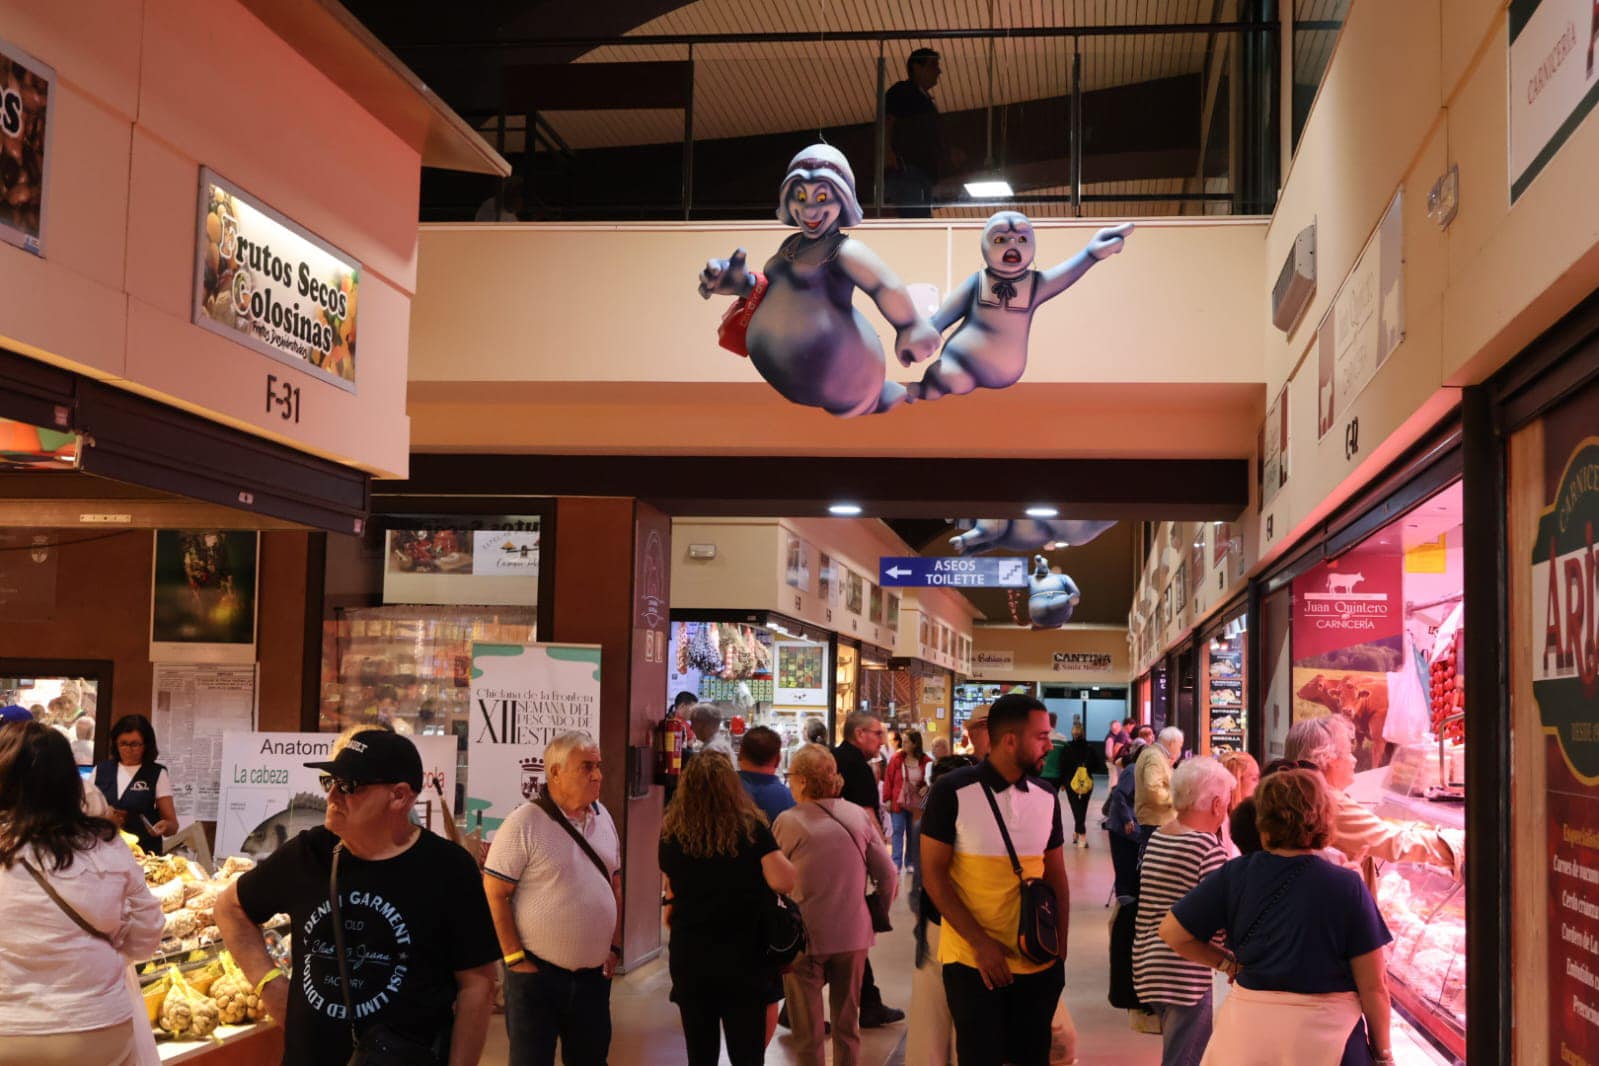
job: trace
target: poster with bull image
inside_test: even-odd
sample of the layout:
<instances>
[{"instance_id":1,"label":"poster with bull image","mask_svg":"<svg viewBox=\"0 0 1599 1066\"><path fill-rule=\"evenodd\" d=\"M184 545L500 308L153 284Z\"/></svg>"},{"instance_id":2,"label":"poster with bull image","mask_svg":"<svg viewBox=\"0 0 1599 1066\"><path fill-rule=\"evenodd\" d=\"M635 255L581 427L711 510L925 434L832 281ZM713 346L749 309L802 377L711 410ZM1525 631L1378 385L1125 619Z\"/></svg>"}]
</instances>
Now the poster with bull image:
<instances>
[{"instance_id":1,"label":"poster with bull image","mask_svg":"<svg viewBox=\"0 0 1599 1066\"><path fill-rule=\"evenodd\" d=\"M327 798L319 783L320 772L303 766L306 762L331 760L330 750L337 733L237 732L224 734L215 856L245 855L260 860L300 832L323 823ZM442 836L446 833L440 790L453 811L456 805L456 774L458 738L452 735L411 736L421 755L424 773L424 790L412 811L415 822Z\"/></svg>"},{"instance_id":2,"label":"poster with bull image","mask_svg":"<svg viewBox=\"0 0 1599 1066\"><path fill-rule=\"evenodd\" d=\"M1317 566L1293 581L1292 674L1293 720L1340 713L1355 725L1356 772L1384 765L1393 753L1382 737L1388 706L1388 675L1400 671L1404 656L1403 591L1403 557L1396 552L1355 550Z\"/></svg>"},{"instance_id":3,"label":"poster with bull image","mask_svg":"<svg viewBox=\"0 0 1599 1066\"><path fill-rule=\"evenodd\" d=\"M600 733L600 648L596 645L475 643L470 688L468 809L473 813L469 829L481 827L488 840L514 808L538 798L547 777L542 755L548 742L564 732L581 729L598 740ZM620 752L612 756L619 765Z\"/></svg>"}]
</instances>

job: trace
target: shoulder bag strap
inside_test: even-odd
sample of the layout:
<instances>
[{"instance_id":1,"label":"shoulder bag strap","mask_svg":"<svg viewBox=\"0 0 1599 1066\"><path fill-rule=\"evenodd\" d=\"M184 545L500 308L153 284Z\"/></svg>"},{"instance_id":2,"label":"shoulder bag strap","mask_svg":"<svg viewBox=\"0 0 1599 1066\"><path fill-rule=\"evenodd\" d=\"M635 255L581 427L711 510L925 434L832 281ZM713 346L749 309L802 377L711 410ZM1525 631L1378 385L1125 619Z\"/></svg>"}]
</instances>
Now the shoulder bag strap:
<instances>
[{"instance_id":1,"label":"shoulder bag strap","mask_svg":"<svg viewBox=\"0 0 1599 1066\"><path fill-rule=\"evenodd\" d=\"M356 1029L350 987L337 882L337 876L340 857L345 845L341 841L334 846L328 889L334 933L335 950L340 980L341 991L354 1044L359 1047L360 1035Z\"/></svg>"},{"instance_id":2,"label":"shoulder bag strap","mask_svg":"<svg viewBox=\"0 0 1599 1066\"><path fill-rule=\"evenodd\" d=\"M612 873L592 846L578 829L567 819L547 793L541 793L535 802L554 821L570 835L601 873L608 885L612 882Z\"/></svg>"},{"instance_id":3,"label":"shoulder bag strap","mask_svg":"<svg viewBox=\"0 0 1599 1066\"><path fill-rule=\"evenodd\" d=\"M1254 920L1243 935L1229 945L1235 955L1256 931L1264 918L1279 902L1290 886L1309 865L1308 861L1298 865L1283 876L1272 895L1260 909Z\"/></svg>"},{"instance_id":4,"label":"shoulder bag strap","mask_svg":"<svg viewBox=\"0 0 1599 1066\"><path fill-rule=\"evenodd\" d=\"M817 803L816 805L831 819L847 832L851 842L855 845L861 856L863 863L866 867L868 879L871 879L870 868L867 859L865 846L854 837L853 831L824 805Z\"/></svg>"},{"instance_id":5,"label":"shoulder bag strap","mask_svg":"<svg viewBox=\"0 0 1599 1066\"><path fill-rule=\"evenodd\" d=\"M979 782L994 816L1004 843L1006 847L1013 871L1020 881L1025 882L1022 867L993 792L985 782Z\"/></svg>"},{"instance_id":6,"label":"shoulder bag strap","mask_svg":"<svg viewBox=\"0 0 1599 1066\"><path fill-rule=\"evenodd\" d=\"M86 933L109 944L111 940L110 936L90 923L58 893L38 869L23 857L20 862L27 871L49 897L62 911L68 917Z\"/></svg>"}]
</instances>

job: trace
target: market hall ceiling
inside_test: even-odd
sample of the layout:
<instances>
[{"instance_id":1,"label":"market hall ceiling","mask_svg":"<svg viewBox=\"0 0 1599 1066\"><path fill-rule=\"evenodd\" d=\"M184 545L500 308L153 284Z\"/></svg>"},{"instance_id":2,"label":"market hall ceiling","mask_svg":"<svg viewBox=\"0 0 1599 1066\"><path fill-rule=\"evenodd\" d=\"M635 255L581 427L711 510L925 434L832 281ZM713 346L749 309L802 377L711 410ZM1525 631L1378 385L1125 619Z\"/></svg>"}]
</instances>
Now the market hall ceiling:
<instances>
[{"instance_id":1,"label":"market hall ceiling","mask_svg":"<svg viewBox=\"0 0 1599 1066\"><path fill-rule=\"evenodd\" d=\"M522 152L526 111L535 112L573 153L605 153L600 173L674 172L684 128L681 102L639 73L551 101L549 76L525 74L547 64L682 63L691 57L688 44L610 44L621 37L700 39L722 35L817 34L815 39L694 45L693 107L697 195L729 204L766 202L771 177L763 173L746 195L727 164L742 158L788 157L797 139L814 140L822 132L852 155L869 154L877 93L877 41L830 39L829 34L992 29L999 39L890 40L883 49L890 81L902 77L904 55L920 44L932 44L942 53L944 76L936 91L949 142L964 147L968 168L984 164L988 104L996 104L992 149L1016 186L1038 196L1064 195L1073 42L1065 37L1003 37L1007 30L1078 27L1208 25L1245 19L1236 0L1019 0L906 3L901 0L841 0L820 5L750 5L739 0L630 0L586 5L555 1L479 3L440 20L435 3L352 0L351 9L456 109L494 141L502 108L508 113L505 154ZM1224 109L1226 34L1184 32L1081 37L1085 132L1084 193L1151 197L1182 192L1226 192L1226 137L1202 138L1201 109ZM1085 205L1086 214L1180 214L1180 201L1126 200ZM1307 70L1318 69L1337 33L1295 34ZM1348 0L1298 0L1295 19L1338 19ZM952 208L942 215L986 214L986 209ZM624 199L630 185L600 195Z\"/></svg>"}]
</instances>

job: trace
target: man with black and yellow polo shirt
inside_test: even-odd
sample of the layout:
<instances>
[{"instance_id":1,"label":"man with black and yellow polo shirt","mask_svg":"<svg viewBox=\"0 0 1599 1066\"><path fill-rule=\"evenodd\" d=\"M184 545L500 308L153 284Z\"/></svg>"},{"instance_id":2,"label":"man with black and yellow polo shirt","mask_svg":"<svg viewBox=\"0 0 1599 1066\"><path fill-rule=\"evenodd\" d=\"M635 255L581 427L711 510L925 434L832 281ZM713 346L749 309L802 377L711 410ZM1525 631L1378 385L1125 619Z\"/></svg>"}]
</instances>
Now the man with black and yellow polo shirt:
<instances>
[{"instance_id":1,"label":"man with black and yellow polo shirt","mask_svg":"<svg viewBox=\"0 0 1599 1066\"><path fill-rule=\"evenodd\" d=\"M1052 1017L1064 986L1064 961L1030 963L1016 950L1021 901L1020 887L986 792L992 793L1026 878L1042 878L1056 894L1060 944L1066 943L1069 894L1063 859L1063 831L1056 794L1036 774L1051 744L1047 709L1036 699L1020 693L1001 696L989 709L988 728L991 744L987 759L975 766L949 772L935 781L924 808L921 855L924 885L943 917L940 957L961 1066L1044 1063L1049 1060Z\"/></svg>"}]
</instances>

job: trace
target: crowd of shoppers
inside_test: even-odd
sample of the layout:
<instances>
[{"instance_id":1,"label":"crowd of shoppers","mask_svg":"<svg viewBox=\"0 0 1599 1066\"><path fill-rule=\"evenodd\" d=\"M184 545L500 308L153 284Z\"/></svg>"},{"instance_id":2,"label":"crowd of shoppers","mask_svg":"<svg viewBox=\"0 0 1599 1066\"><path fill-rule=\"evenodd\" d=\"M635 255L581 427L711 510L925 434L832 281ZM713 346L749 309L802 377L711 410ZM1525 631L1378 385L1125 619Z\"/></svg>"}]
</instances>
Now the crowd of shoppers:
<instances>
[{"instance_id":1,"label":"crowd of shoppers","mask_svg":"<svg viewBox=\"0 0 1599 1066\"><path fill-rule=\"evenodd\" d=\"M882 759L888 729L870 712L850 715L837 748L808 743L792 752L785 782L779 734L758 726L740 737L735 763L708 730L665 811L659 847L671 985L689 1066L763 1063L782 1001L799 1063L855 1066L863 1029L900 1016L880 1003L867 956L877 939L869 896L894 901L904 869L926 890L909 893L917 944L906 1061L921 1066L1073 1062L1077 1037L1062 997L1069 898L1061 808L1070 807L1076 839L1087 842L1086 807L1099 771L1117 768L1104 807L1119 895L1134 919L1127 963L1138 1003L1161 1034L1163 1065L1227 1062L1387 1063L1392 1059L1383 948L1392 940L1369 887L1370 859L1427 862L1458 875L1464 852L1458 836L1381 820L1351 799L1353 737L1337 715L1294 724L1285 758L1261 770L1247 754L1183 758L1183 734L1117 722L1100 746L1077 721L1064 738L1040 701L1014 692L981 709L965 724L971 754L952 756L943 736L926 752L917 730L904 731L892 759ZM420 1062L475 1063L481 1055L501 966L512 1063L602 1066L611 1058L611 981L622 958L622 849L614 820L601 802L602 758L594 738L575 731L549 740L545 790L502 823L484 860L416 826L411 813L422 786L421 758L409 738L371 728L342 738L321 770L328 801L326 824L294 838L220 894L215 913L230 950L285 1031L286 1062L343 1063L374 1041L407 1049ZM96 773L111 785L85 793L68 740L19 709L0 709L0 929L0 978L23 993L0 1004L0 1063L138 1062L142 1022L127 965L154 952L163 918L114 822L88 810L164 816L153 732L137 715L112 729L128 748ZM405 929L407 966L381 993L345 1010L348 958L390 958L382 929ZM803 950L785 966L771 959L763 919L780 896L792 896L807 932ZM285 911L308 943L327 943L285 974L274 968L257 923ZM375 908L386 921L345 920L342 944L327 905L330 877L346 911ZM1212 1011L1213 970L1233 982L1220 1011ZM1042 915L1059 936L1024 936ZM885 806L897 825L891 844L879 815Z\"/></svg>"}]
</instances>

